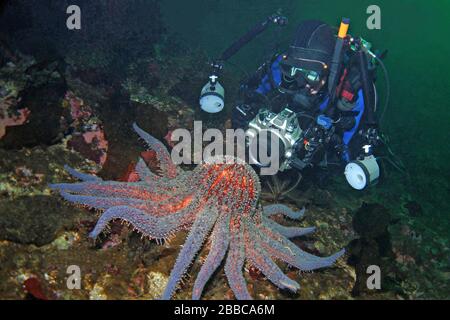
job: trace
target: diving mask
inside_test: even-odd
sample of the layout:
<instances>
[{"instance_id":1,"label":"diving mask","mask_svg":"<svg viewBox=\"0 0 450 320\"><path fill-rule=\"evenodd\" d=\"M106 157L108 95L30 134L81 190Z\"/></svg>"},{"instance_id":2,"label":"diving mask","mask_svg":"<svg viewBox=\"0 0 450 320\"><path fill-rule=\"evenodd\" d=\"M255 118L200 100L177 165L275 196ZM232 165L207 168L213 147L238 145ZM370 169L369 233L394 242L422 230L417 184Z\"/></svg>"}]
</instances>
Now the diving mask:
<instances>
[{"instance_id":1,"label":"diving mask","mask_svg":"<svg viewBox=\"0 0 450 320\"><path fill-rule=\"evenodd\" d=\"M290 73L290 77L292 78L296 78L299 74L300 75L309 83L316 83L320 81L320 76L318 72L295 67L291 67Z\"/></svg>"},{"instance_id":2,"label":"diving mask","mask_svg":"<svg viewBox=\"0 0 450 320\"><path fill-rule=\"evenodd\" d=\"M280 64L282 75L283 81L285 85L292 88L293 84L297 89L305 88L310 89L311 93L316 94L325 83L325 73L316 71L285 63Z\"/></svg>"}]
</instances>

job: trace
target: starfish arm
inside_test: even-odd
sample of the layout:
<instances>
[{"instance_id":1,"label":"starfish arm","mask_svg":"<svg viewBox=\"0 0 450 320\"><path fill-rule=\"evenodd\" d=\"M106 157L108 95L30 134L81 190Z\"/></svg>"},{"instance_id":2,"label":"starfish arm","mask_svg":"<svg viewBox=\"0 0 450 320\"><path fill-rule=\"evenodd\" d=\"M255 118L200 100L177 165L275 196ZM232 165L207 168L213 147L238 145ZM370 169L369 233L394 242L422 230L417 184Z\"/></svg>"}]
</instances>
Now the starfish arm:
<instances>
[{"instance_id":1,"label":"starfish arm","mask_svg":"<svg viewBox=\"0 0 450 320\"><path fill-rule=\"evenodd\" d=\"M66 200L74 203L83 205L87 206L91 208L100 209L106 210L112 207L121 206L128 206L137 208L145 206L145 201L128 198L97 197L77 195L71 194L61 191L60 193L62 197Z\"/></svg>"},{"instance_id":2,"label":"starfish arm","mask_svg":"<svg viewBox=\"0 0 450 320\"><path fill-rule=\"evenodd\" d=\"M135 229L144 235L152 238L163 239L169 236L183 224L187 221L178 216L170 216L159 218L152 216L141 210L127 206L119 206L115 207L112 207L106 210L101 216L94 229L89 235L92 238L96 238L105 228L109 222L116 219L120 219L132 224Z\"/></svg>"},{"instance_id":3,"label":"starfish arm","mask_svg":"<svg viewBox=\"0 0 450 320\"><path fill-rule=\"evenodd\" d=\"M167 149L163 143L146 132L139 127L138 127L136 123L133 123L133 127L137 134L145 141L149 148L150 148L156 152L156 155L159 162L164 175L170 178L176 177L177 173L177 168L173 163L171 159L170 155Z\"/></svg>"},{"instance_id":4,"label":"starfish arm","mask_svg":"<svg viewBox=\"0 0 450 320\"><path fill-rule=\"evenodd\" d=\"M111 181L102 181L100 182L91 182L69 183L52 184L48 186L52 189L89 196L100 197L121 197L126 198L126 197L143 200L151 199L156 197L155 193L147 187L141 183L131 183Z\"/></svg>"},{"instance_id":5,"label":"starfish arm","mask_svg":"<svg viewBox=\"0 0 450 320\"><path fill-rule=\"evenodd\" d=\"M187 270L189 266L202 246L205 239L216 221L218 214L216 210L202 210L193 225L185 243L181 251L171 272L169 280L162 297L163 300L169 300L175 291L179 281Z\"/></svg>"},{"instance_id":6,"label":"starfish arm","mask_svg":"<svg viewBox=\"0 0 450 320\"><path fill-rule=\"evenodd\" d=\"M225 215L215 226L211 236L212 240L211 248L206 259L199 272L194 285L192 297L193 300L199 300L202 293L205 285L210 278L214 272L220 265L228 249L229 243L229 233L230 217Z\"/></svg>"},{"instance_id":7,"label":"starfish arm","mask_svg":"<svg viewBox=\"0 0 450 320\"><path fill-rule=\"evenodd\" d=\"M283 215L295 220L299 220L300 219L304 216L305 212L305 208L304 207L299 211L294 211L288 207L284 205L280 204L271 204L273 205L268 205L263 207L263 212L264 216L268 217L277 214L283 214Z\"/></svg>"},{"instance_id":8,"label":"starfish arm","mask_svg":"<svg viewBox=\"0 0 450 320\"><path fill-rule=\"evenodd\" d=\"M274 284L278 287L282 289L288 289L295 292L300 288L299 284L285 275L279 267L274 263L269 254L259 244L257 239L252 239L251 243L248 243L246 247L246 255L253 265L257 268Z\"/></svg>"},{"instance_id":9,"label":"starfish arm","mask_svg":"<svg viewBox=\"0 0 450 320\"><path fill-rule=\"evenodd\" d=\"M253 235L259 242L262 247L272 256L291 265L295 266L296 263L295 258L293 253L288 246L284 246L280 241L276 240L272 237L269 236L261 230L263 228L259 225L257 226L253 224L249 224L248 227L250 231Z\"/></svg>"},{"instance_id":10,"label":"starfish arm","mask_svg":"<svg viewBox=\"0 0 450 320\"><path fill-rule=\"evenodd\" d=\"M288 238L293 238L303 236L311 233L315 231L317 229L314 227L309 227L305 228L297 227L287 227L279 224L272 220L268 218L263 218L262 222L266 227L276 231L282 235Z\"/></svg>"},{"instance_id":11,"label":"starfish arm","mask_svg":"<svg viewBox=\"0 0 450 320\"><path fill-rule=\"evenodd\" d=\"M284 236L274 230L270 230L261 224L260 227L264 231L260 235L260 239L265 245L265 249L272 255L303 271L309 271L330 266L340 257L345 253L345 249L327 257L318 257L302 250Z\"/></svg>"},{"instance_id":12,"label":"starfish arm","mask_svg":"<svg viewBox=\"0 0 450 320\"><path fill-rule=\"evenodd\" d=\"M242 270L245 262L245 255L243 227L244 226L240 225L235 227L231 226L230 230L231 236L230 242L230 246L225 266L225 272L229 285L234 293L236 298L242 300L251 300L252 298L248 291L246 282L242 274Z\"/></svg>"},{"instance_id":13,"label":"starfish arm","mask_svg":"<svg viewBox=\"0 0 450 320\"><path fill-rule=\"evenodd\" d=\"M160 177L152 172L148 167L145 162L142 158L138 158L140 159L136 165L135 169L141 180L149 184L154 184L155 182L156 181L160 179Z\"/></svg>"},{"instance_id":14,"label":"starfish arm","mask_svg":"<svg viewBox=\"0 0 450 320\"><path fill-rule=\"evenodd\" d=\"M94 175L85 174L77 171L69 166L65 164L64 168L69 174L78 179L84 181L103 181L101 178Z\"/></svg>"}]
</instances>

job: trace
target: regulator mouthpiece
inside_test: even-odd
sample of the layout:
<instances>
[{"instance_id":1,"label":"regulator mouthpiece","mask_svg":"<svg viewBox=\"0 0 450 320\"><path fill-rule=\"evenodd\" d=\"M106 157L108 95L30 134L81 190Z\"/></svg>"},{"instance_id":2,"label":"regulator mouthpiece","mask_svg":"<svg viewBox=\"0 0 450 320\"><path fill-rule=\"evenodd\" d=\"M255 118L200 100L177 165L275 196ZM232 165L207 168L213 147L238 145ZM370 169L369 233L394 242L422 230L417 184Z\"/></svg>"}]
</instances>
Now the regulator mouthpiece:
<instances>
[{"instance_id":1,"label":"regulator mouthpiece","mask_svg":"<svg viewBox=\"0 0 450 320\"><path fill-rule=\"evenodd\" d=\"M224 106L224 99L225 91L223 87L217 80L218 76L212 75L209 82L202 88L200 96L200 101L199 101L201 109L206 112L211 113L217 113L223 110Z\"/></svg>"},{"instance_id":2,"label":"regulator mouthpiece","mask_svg":"<svg viewBox=\"0 0 450 320\"><path fill-rule=\"evenodd\" d=\"M350 162L346 165L344 173L347 181L351 187L357 190L363 190L368 186L374 183L379 177L379 167L377 162L374 156L370 155L371 156L367 156L362 160L358 160Z\"/></svg>"}]
</instances>

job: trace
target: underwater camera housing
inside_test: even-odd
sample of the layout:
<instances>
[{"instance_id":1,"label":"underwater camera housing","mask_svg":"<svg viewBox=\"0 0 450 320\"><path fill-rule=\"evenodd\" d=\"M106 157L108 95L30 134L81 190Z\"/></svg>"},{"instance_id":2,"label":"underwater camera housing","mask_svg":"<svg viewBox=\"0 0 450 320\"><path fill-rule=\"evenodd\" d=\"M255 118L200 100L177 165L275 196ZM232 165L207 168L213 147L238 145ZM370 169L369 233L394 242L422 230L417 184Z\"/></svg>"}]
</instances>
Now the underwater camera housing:
<instances>
[{"instance_id":1,"label":"underwater camera housing","mask_svg":"<svg viewBox=\"0 0 450 320\"><path fill-rule=\"evenodd\" d=\"M267 137L278 139L278 144L279 148L278 153L280 166L278 171L283 171L290 168L291 160L295 152L295 148L302 135L302 130L300 126L295 112L287 108L284 109L278 114L265 108L261 108L253 120L249 122L246 132L246 136L250 139L256 138L264 131ZM249 154L249 158L255 163L261 166L265 165L260 162L257 155L253 154L250 149ZM257 139L258 143L261 144L261 139Z\"/></svg>"},{"instance_id":2,"label":"underwater camera housing","mask_svg":"<svg viewBox=\"0 0 450 320\"><path fill-rule=\"evenodd\" d=\"M279 171L284 171L290 169L294 169L301 170L310 165L312 160L306 147L302 142L306 139L313 140L324 140L319 131L306 129L302 130L296 113L286 107L280 113L276 113L266 108L261 108L255 118L249 122L246 132L248 152L249 159L255 164L261 167L267 166L267 163L262 163L257 154L259 150L250 147L251 141L257 141L259 148L263 148L272 153L270 149L270 139L278 139L278 149L279 165ZM371 146L367 145L363 147L366 153L359 158L346 164L344 172L347 181L352 188L356 190L362 190L376 183L380 175L380 169L376 158L371 152ZM317 132L316 139L308 135L308 133ZM299 159L300 154L305 155ZM267 135L262 135L263 131Z\"/></svg>"}]
</instances>

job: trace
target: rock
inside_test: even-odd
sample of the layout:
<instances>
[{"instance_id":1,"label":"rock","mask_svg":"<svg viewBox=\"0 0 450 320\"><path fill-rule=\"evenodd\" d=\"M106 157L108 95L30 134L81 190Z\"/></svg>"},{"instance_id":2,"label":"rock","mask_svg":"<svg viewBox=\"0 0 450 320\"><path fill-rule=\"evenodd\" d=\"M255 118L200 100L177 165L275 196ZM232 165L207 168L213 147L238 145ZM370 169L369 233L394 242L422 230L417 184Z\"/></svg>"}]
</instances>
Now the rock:
<instances>
[{"instance_id":1,"label":"rock","mask_svg":"<svg viewBox=\"0 0 450 320\"><path fill-rule=\"evenodd\" d=\"M94 287L89 293L89 299L92 300L107 300L108 298L102 285L98 283L97 282L94 286Z\"/></svg>"},{"instance_id":2,"label":"rock","mask_svg":"<svg viewBox=\"0 0 450 320\"><path fill-rule=\"evenodd\" d=\"M55 143L58 139L62 138L61 125L60 120L63 112L62 104L67 87L65 80L60 74L54 71L45 82L36 86L31 86L24 89L19 95L21 99L17 107L18 110L28 110L27 122L21 126L9 127L0 142L0 147L11 149L19 149L23 147L31 147L39 145L50 145Z\"/></svg>"},{"instance_id":3,"label":"rock","mask_svg":"<svg viewBox=\"0 0 450 320\"><path fill-rule=\"evenodd\" d=\"M165 274L158 272L151 271L147 274L148 288L149 295L153 297L153 299L156 299L160 297L167 285L169 278Z\"/></svg>"},{"instance_id":4,"label":"rock","mask_svg":"<svg viewBox=\"0 0 450 320\"><path fill-rule=\"evenodd\" d=\"M374 238L382 235L387 232L387 228L390 223L390 215L387 209L383 206L379 204L371 204L363 203L363 205L358 209L353 218L353 227L356 232L362 237L369 238Z\"/></svg>"},{"instance_id":5,"label":"rock","mask_svg":"<svg viewBox=\"0 0 450 320\"><path fill-rule=\"evenodd\" d=\"M408 211L409 215L413 217L421 216L423 214L423 210L421 204L415 201L408 201L404 206Z\"/></svg>"},{"instance_id":6,"label":"rock","mask_svg":"<svg viewBox=\"0 0 450 320\"><path fill-rule=\"evenodd\" d=\"M319 189L318 189L313 192L312 199L313 204L319 207L324 208L331 208L333 203L333 198L330 192L325 190Z\"/></svg>"},{"instance_id":7,"label":"rock","mask_svg":"<svg viewBox=\"0 0 450 320\"><path fill-rule=\"evenodd\" d=\"M319 241L316 241L314 244L314 246L318 251L319 252L323 254L325 251L325 247L323 243Z\"/></svg>"},{"instance_id":8,"label":"rock","mask_svg":"<svg viewBox=\"0 0 450 320\"><path fill-rule=\"evenodd\" d=\"M160 111L149 105L131 102L125 97L119 95L111 99L110 104L99 110L104 126L105 135L108 141L108 153L105 162L99 175L106 180L117 180L125 175L131 162L136 162L141 152L145 150L146 146L142 143L136 142L138 137L132 128L133 122L137 122L141 128L161 140L167 133L167 117L165 113Z\"/></svg>"},{"instance_id":9,"label":"rock","mask_svg":"<svg viewBox=\"0 0 450 320\"><path fill-rule=\"evenodd\" d=\"M0 201L0 239L11 241L23 244L32 244L40 246L51 243L64 228L74 227L76 221L80 214L80 210L72 207L67 207L58 198L46 196L36 196L32 197L20 197L14 200Z\"/></svg>"},{"instance_id":10,"label":"rock","mask_svg":"<svg viewBox=\"0 0 450 320\"><path fill-rule=\"evenodd\" d=\"M52 245L56 247L59 250L67 250L72 246L75 241L79 239L79 235L75 232L65 232L62 234L52 242Z\"/></svg>"},{"instance_id":11,"label":"rock","mask_svg":"<svg viewBox=\"0 0 450 320\"><path fill-rule=\"evenodd\" d=\"M364 203L354 215L352 223L354 229L360 236L360 238L352 240L347 247L348 257L347 263L355 268L356 280L352 292L352 296L359 296L364 293L374 293L367 289L366 281L368 276L367 271L367 267L371 265L379 266L383 270L382 275L382 284L387 280L386 275L392 268L394 254L393 253L388 228L390 221L390 215L387 209L379 204L370 204Z\"/></svg>"},{"instance_id":12,"label":"rock","mask_svg":"<svg viewBox=\"0 0 450 320\"><path fill-rule=\"evenodd\" d=\"M206 82L208 78L205 72L203 74L197 71L190 74L186 74L183 78L170 89L168 93L173 96L179 97L180 98L187 103L192 106L198 105L199 95L199 91Z\"/></svg>"}]
</instances>

